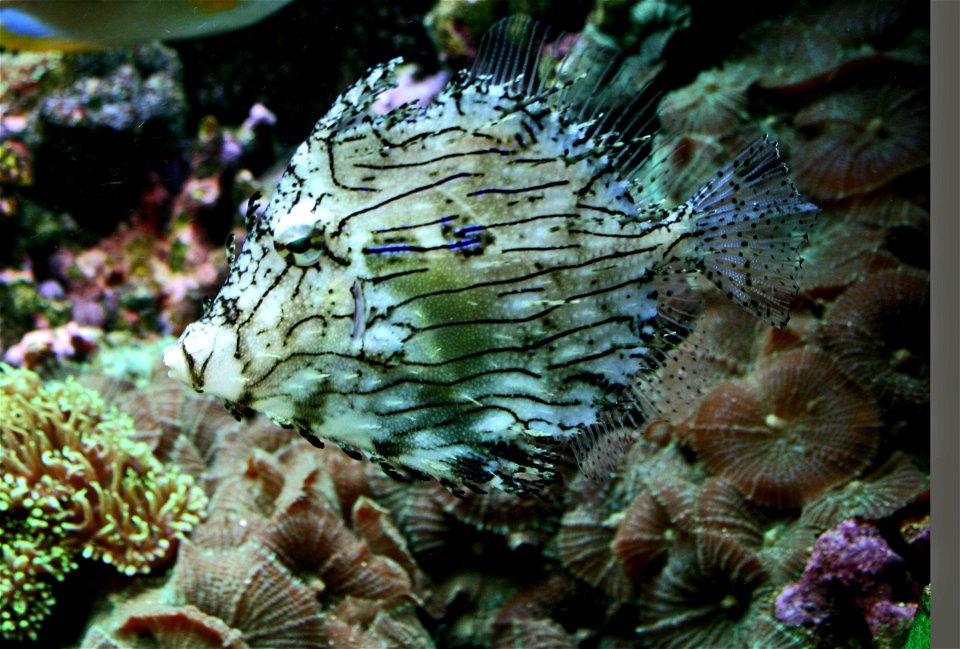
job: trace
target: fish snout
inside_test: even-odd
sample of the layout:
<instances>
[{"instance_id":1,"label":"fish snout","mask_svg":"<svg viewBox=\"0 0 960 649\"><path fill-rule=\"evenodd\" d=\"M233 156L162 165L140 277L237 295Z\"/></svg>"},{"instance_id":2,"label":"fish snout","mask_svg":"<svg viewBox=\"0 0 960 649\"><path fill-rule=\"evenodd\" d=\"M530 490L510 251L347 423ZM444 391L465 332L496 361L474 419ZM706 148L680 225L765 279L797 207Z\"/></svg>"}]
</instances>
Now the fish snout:
<instances>
[{"instance_id":1,"label":"fish snout","mask_svg":"<svg viewBox=\"0 0 960 649\"><path fill-rule=\"evenodd\" d=\"M188 326L177 341L166 348L163 354L163 362L168 369L168 376L192 387L197 391L232 401L238 401L243 392L245 382L240 361L235 357L236 335L201 320Z\"/></svg>"}]
</instances>

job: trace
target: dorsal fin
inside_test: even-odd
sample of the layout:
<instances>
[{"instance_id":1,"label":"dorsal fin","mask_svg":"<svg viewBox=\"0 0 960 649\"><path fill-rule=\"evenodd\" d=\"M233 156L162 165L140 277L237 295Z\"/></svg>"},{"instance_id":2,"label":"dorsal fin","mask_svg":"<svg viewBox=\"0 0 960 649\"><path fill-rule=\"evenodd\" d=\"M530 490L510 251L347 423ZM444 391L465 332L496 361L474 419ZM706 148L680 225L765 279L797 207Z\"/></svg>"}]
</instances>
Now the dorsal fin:
<instances>
[{"instance_id":1,"label":"dorsal fin","mask_svg":"<svg viewBox=\"0 0 960 649\"><path fill-rule=\"evenodd\" d=\"M559 36L548 27L525 16L512 16L498 21L484 35L475 61L469 73L471 80L485 79L494 84L514 84L515 92L532 95L540 91L545 80L542 67L551 67L550 51L544 51L548 42Z\"/></svg>"},{"instance_id":2,"label":"dorsal fin","mask_svg":"<svg viewBox=\"0 0 960 649\"><path fill-rule=\"evenodd\" d=\"M651 90L652 82L660 70L660 66L649 66L638 57L630 57L590 28L578 35L555 31L525 16L514 16L499 21L490 28L482 40L477 58L467 77L467 83L505 84L515 96L542 97L570 123L588 125L584 135L591 136L608 155L612 166L625 178L631 179L652 149L652 136L658 129L655 113L657 95Z\"/></svg>"}]
</instances>

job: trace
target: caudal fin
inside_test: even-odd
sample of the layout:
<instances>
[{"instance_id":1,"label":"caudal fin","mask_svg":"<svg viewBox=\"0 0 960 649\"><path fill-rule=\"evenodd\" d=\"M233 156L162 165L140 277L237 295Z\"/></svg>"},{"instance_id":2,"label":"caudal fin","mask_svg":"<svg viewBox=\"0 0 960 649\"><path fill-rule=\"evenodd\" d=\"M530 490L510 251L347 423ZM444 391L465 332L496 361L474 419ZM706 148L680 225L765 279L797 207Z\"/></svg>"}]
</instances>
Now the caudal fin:
<instances>
[{"instance_id":1,"label":"caudal fin","mask_svg":"<svg viewBox=\"0 0 960 649\"><path fill-rule=\"evenodd\" d=\"M782 327L788 322L790 304L798 290L797 279L802 260L798 251L819 211L817 206L804 200L787 176L788 170L781 158L776 142L764 135L715 174L686 204L687 218L691 224L691 236L695 256L701 261L703 274L735 302L773 326Z\"/></svg>"}]
</instances>

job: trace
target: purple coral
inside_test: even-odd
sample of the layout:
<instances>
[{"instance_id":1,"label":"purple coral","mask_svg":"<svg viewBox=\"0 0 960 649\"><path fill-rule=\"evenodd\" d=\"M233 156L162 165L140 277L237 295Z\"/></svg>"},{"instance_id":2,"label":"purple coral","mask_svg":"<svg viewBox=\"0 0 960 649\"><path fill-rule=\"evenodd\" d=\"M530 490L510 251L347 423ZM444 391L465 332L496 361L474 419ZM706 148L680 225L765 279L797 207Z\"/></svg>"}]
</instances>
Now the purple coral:
<instances>
[{"instance_id":1,"label":"purple coral","mask_svg":"<svg viewBox=\"0 0 960 649\"><path fill-rule=\"evenodd\" d=\"M897 601L895 594L905 586L904 560L892 550L873 525L848 519L819 537L803 574L799 580L786 586L776 600L776 617L784 623L819 628L830 622L835 622L845 599L841 595L846 594L861 612L874 637L885 636L893 629L912 620L916 607L916 601Z\"/></svg>"}]
</instances>

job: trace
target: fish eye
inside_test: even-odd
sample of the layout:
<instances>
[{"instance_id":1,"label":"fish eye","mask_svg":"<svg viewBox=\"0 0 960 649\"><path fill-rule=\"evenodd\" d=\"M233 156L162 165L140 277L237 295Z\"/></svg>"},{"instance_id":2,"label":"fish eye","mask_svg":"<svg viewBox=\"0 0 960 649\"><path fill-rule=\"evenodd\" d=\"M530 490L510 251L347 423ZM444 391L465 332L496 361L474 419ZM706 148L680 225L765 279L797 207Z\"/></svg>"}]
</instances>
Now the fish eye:
<instances>
[{"instance_id":1,"label":"fish eye","mask_svg":"<svg viewBox=\"0 0 960 649\"><path fill-rule=\"evenodd\" d=\"M286 250L296 255L301 255L307 252L310 248L310 241L307 236L287 242L285 245Z\"/></svg>"},{"instance_id":2,"label":"fish eye","mask_svg":"<svg viewBox=\"0 0 960 649\"><path fill-rule=\"evenodd\" d=\"M313 212L312 205L306 202L302 202L293 206L289 212L281 216L277 223L274 235L274 246L277 252L289 262L299 266L309 266L314 264L321 258L323 247L318 229L318 217Z\"/></svg>"},{"instance_id":3,"label":"fish eye","mask_svg":"<svg viewBox=\"0 0 960 649\"><path fill-rule=\"evenodd\" d=\"M286 242L275 240L275 247L278 253L289 262L302 267L313 265L319 260L322 255L322 249L313 246L310 237L302 237Z\"/></svg>"},{"instance_id":4,"label":"fish eye","mask_svg":"<svg viewBox=\"0 0 960 649\"><path fill-rule=\"evenodd\" d=\"M286 257L296 265L301 266L309 266L315 264L321 256L321 250L318 248L313 248L311 242L310 237L302 237L277 246L278 250L281 252L286 251ZM282 246L283 251L279 250Z\"/></svg>"},{"instance_id":5,"label":"fish eye","mask_svg":"<svg viewBox=\"0 0 960 649\"><path fill-rule=\"evenodd\" d=\"M299 266L309 266L314 264L319 260L322 255L322 248L314 244L310 235L302 235L286 240L279 236L275 237L274 242L274 246L277 252L289 262Z\"/></svg>"},{"instance_id":6,"label":"fish eye","mask_svg":"<svg viewBox=\"0 0 960 649\"><path fill-rule=\"evenodd\" d=\"M292 256L293 263L299 266L309 266L314 264L321 258L321 251L317 249L313 249L299 254L295 252Z\"/></svg>"}]
</instances>

